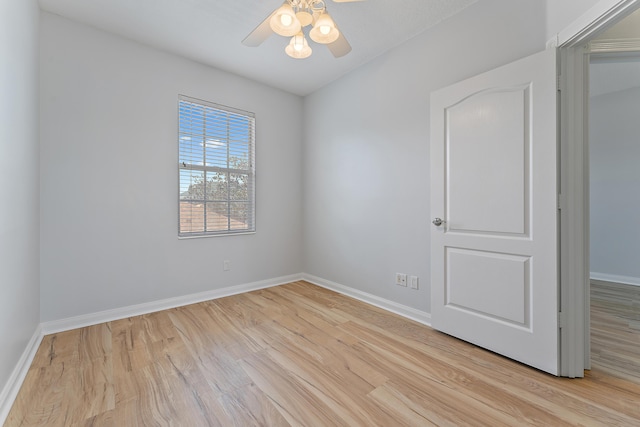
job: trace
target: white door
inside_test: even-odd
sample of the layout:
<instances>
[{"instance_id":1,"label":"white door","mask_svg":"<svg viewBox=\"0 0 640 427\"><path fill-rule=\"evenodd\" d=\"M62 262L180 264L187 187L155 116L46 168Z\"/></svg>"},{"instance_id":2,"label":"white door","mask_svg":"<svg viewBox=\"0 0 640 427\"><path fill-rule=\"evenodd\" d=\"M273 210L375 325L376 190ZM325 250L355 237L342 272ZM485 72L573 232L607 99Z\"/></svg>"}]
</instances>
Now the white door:
<instances>
[{"instance_id":1,"label":"white door","mask_svg":"<svg viewBox=\"0 0 640 427\"><path fill-rule=\"evenodd\" d=\"M431 283L432 325L436 329L550 373L557 375L559 359L558 302L558 242L556 112L556 51L551 49L434 92L431 97L431 156L432 268Z\"/></svg>"}]
</instances>

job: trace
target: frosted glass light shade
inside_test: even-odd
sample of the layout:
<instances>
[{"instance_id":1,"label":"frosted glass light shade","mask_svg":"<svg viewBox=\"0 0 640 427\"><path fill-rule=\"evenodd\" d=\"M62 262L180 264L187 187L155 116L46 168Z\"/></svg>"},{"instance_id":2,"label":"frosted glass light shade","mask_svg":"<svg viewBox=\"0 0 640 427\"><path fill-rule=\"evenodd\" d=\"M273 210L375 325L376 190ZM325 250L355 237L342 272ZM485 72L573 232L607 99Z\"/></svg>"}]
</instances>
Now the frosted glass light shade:
<instances>
[{"instance_id":1,"label":"frosted glass light shade","mask_svg":"<svg viewBox=\"0 0 640 427\"><path fill-rule=\"evenodd\" d=\"M296 35L301 29L301 25L293 9L289 3L285 1L282 6L278 8L270 20L270 28L277 34L287 37Z\"/></svg>"},{"instance_id":2,"label":"frosted glass light shade","mask_svg":"<svg viewBox=\"0 0 640 427\"><path fill-rule=\"evenodd\" d=\"M332 43L338 39L340 33L336 27L334 22L328 13L324 12L318 17L314 26L309 33L310 38L314 41L321 44L328 44Z\"/></svg>"},{"instance_id":3,"label":"frosted glass light shade","mask_svg":"<svg viewBox=\"0 0 640 427\"><path fill-rule=\"evenodd\" d=\"M298 34L291 38L290 42L285 48L285 52L291 57L297 59L303 59L308 57L312 54L312 50L302 32L299 32Z\"/></svg>"}]
</instances>

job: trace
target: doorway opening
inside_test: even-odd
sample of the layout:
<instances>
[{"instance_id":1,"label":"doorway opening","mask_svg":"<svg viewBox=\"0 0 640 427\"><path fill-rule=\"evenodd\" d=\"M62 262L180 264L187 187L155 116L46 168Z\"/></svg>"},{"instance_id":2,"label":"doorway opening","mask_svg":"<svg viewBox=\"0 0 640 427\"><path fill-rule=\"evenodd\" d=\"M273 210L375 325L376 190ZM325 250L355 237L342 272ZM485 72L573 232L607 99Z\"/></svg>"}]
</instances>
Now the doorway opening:
<instances>
[{"instance_id":1,"label":"doorway opening","mask_svg":"<svg viewBox=\"0 0 640 427\"><path fill-rule=\"evenodd\" d=\"M593 40L589 46L589 124L590 276L591 356L592 366L613 375L640 383L640 262L640 179L640 123L637 118L640 107L640 11L635 11Z\"/></svg>"},{"instance_id":2,"label":"doorway opening","mask_svg":"<svg viewBox=\"0 0 640 427\"><path fill-rule=\"evenodd\" d=\"M640 47L640 36L635 40L621 40L620 36L611 37L624 26L640 5L638 0L610 1L601 1L569 29L559 35L556 45L560 47L561 66L559 83L561 112L560 138L561 170L559 203L561 231L560 235L561 269L560 277L561 323L561 376L582 377L584 369L591 369L591 288L590 283L593 259L590 255L590 240L599 238L598 232L592 232L592 225L600 226L598 216L603 213L594 211L594 220L590 220L590 146L591 132L589 88L590 59L612 52L629 56L631 51L630 46L636 44ZM604 218L605 232L610 231L614 215L610 212ZM601 367L602 358L593 357L594 365ZM598 351L598 343L594 342L594 351ZM605 153L612 154L613 150L605 149ZM601 259L597 259L596 266Z\"/></svg>"}]
</instances>

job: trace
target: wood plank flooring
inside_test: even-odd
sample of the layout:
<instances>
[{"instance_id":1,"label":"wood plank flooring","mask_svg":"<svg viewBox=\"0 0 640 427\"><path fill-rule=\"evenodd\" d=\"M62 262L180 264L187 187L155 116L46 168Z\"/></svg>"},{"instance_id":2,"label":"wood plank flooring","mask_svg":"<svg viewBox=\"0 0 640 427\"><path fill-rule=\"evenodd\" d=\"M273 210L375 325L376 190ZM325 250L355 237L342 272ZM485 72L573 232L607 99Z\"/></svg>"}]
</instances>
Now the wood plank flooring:
<instances>
[{"instance_id":1,"label":"wood plank flooring","mask_svg":"<svg viewBox=\"0 0 640 427\"><path fill-rule=\"evenodd\" d=\"M385 311L302 281L290 284L47 336L45 336L5 426L460 426L523 426L527 425L640 426L640 385L596 368L583 379L570 380L552 377Z\"/></svg>"},{"instance_id":2,"label":"wood plank flooring","mask_svg":"<svg viewBox=\"0 0 640 427\"><path fill-rule=\"evenodd\" d=\"M593 366L604 372L640 383L640 287L616 283L592 280L591 287L591 354Z\"/></svg>"}]
</instances>

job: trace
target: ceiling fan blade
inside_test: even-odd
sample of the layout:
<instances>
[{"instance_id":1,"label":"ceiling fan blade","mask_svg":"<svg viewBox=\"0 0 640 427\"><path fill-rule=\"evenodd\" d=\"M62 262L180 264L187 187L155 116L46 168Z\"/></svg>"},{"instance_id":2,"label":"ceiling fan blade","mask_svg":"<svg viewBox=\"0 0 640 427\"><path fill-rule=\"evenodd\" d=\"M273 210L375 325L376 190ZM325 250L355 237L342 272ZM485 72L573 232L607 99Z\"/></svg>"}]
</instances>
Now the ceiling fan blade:
<instances>
[{"instance_id":1,"label":"ceiling fan blade","mask_svg":"<svg viewBox=\"0 0 640 427\"><path fill-rule=\"evenodd\" d=\"M256 47L263 43L273 32L270 26L270 18L277 12L275 11L271 14L249 34L242 42L245 46L252 47Z\"/></svg>"},{"instance_id":2,"label":"ceiling fan blade","mask_svg":"<svg viewBox=\"0 0 640 427\"><path fill-rule=\"evenodd\" d=\"M349 53L352 49L350 45L346 39L341 31L340 32L338 39L332 43L328 44L327 45L332 54L337 58L341 57Z\"/></svg>"}]
</instances>

